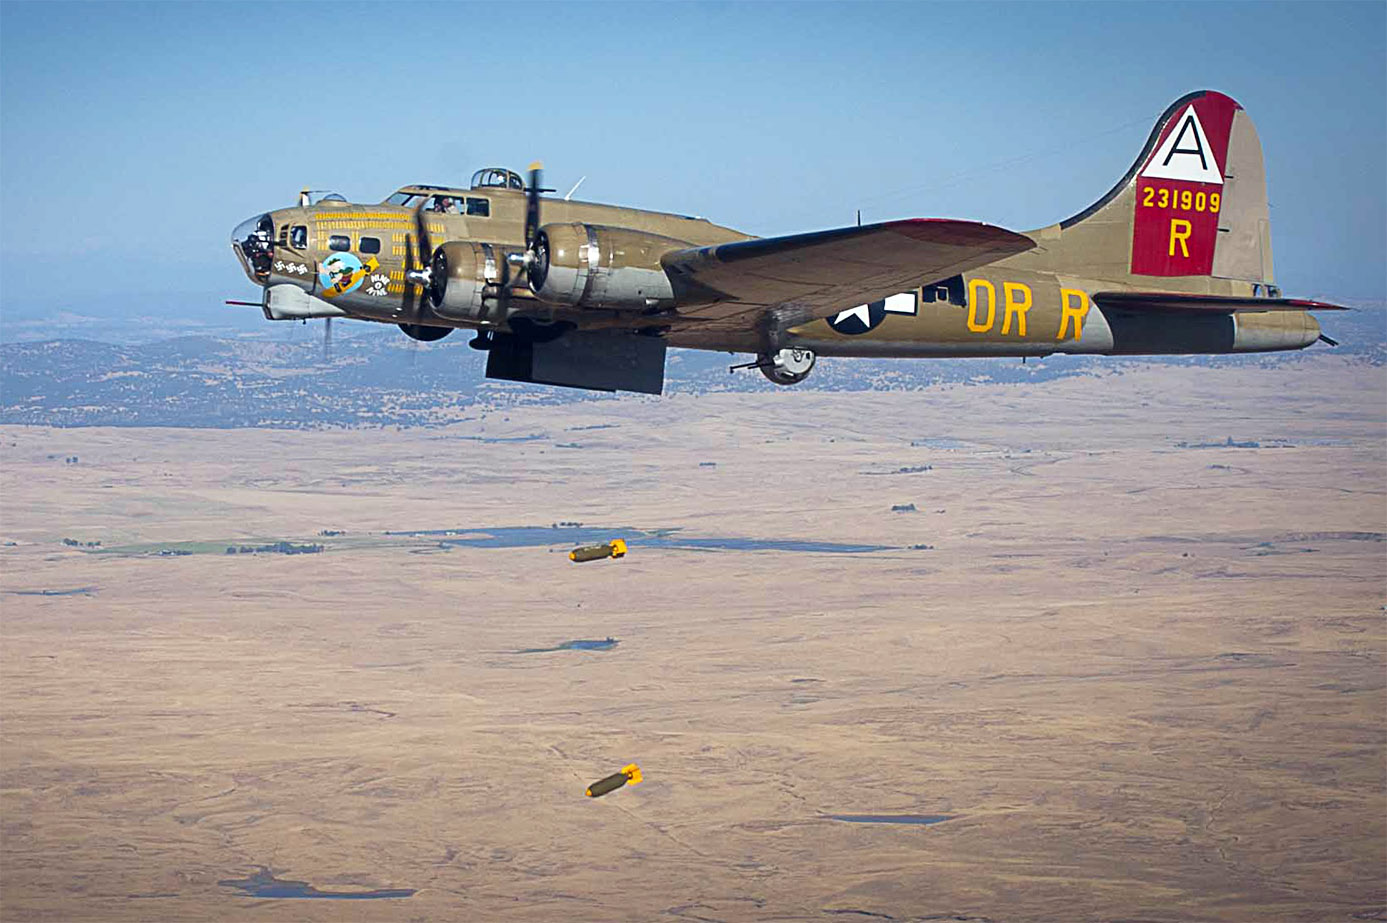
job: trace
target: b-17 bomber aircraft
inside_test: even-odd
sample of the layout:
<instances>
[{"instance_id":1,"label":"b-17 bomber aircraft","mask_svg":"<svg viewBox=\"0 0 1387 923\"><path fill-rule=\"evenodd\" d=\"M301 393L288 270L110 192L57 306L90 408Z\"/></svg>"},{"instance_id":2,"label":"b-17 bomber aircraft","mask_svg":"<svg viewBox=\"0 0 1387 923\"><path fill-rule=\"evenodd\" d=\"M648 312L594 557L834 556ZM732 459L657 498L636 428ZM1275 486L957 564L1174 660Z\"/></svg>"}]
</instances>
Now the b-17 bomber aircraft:
<instances>
[{"instance_id":1,"label":"b-17 bomber aircraft","mask_svg":"<svg viewBox=\"0 0 1387 923\"><path fill-rule=\"evenodd\" d=\"M1198 91L1180 98L1163 113L1129 172L1098 201L1065 221L1022 234L966 219L910 219L759 239L699 218L544 196L537 164L527 179L503 168L481 169L467 189L412 184L371 206L332 196L261 214L236 228L232 245L248 277L264 291L259 305L268 319L348 318L396 324L411 338L432 342L460 328L476 332L471 345L487 352L486 375L491 378L609 391L662 392L667 346L756 354L753 365L775 384L794 385L809 376L817 357L1037 357L1055 353L1121 355L1242 353L1303 348L1325 337L1309 312L1338 306L1284 297L1273 281L1268 202L1261 145L1253 123L1238 102L1216 91Z\"/></svg>"}]
</instances>

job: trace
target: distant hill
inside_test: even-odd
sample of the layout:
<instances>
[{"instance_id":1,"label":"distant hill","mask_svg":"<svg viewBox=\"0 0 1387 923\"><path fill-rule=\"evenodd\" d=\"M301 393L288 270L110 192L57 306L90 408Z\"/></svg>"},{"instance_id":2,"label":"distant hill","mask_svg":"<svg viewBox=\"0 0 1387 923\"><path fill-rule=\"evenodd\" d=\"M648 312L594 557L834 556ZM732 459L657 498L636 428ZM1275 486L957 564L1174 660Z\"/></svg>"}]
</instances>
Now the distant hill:
<instances>
[{"instance_id":1,"label":"distant hill","mask_svg":"<svg viewBox=\"0 0 1387 923\"><path fill-rule=\"evenodd\" d=\"M443 425L460 418L475 404L560 403L605 397L598 393L488 381L483 377L484 355L468 348L466 335L456 335L434 344L418 344L389 327L338 323L330 353L313 336L314 327L292 329L292 338L187 336L139 345L120 345L77 339L0 344L0 422L57 426L307 427ZM913 389L946 382L1034 382L1075 375L1113 375L1138 364L1256 364L1309 361L1327 350L1318 345L1303 353L1129 360L1057 356L1046 359L878 360L822 359L803 389L836 391ZM773 386L753 370L729 374L726 367L747 357L674 349L669 356L666 391L672 393L774 390ZM1378 307L1323 317L1328 332L1342 343L1335 354L1374 364L1387 364L1387 312Z\"/></svg>"}]
</instances>

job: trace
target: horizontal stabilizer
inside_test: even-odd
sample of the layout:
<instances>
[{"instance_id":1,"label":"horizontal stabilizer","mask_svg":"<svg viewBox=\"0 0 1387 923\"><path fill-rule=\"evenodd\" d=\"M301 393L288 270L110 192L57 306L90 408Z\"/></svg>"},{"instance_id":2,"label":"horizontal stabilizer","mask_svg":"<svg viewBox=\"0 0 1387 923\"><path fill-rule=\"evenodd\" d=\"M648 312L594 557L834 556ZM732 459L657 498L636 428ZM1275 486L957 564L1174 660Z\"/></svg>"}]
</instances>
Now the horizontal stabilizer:
<instances>
[{"instance_id":1,"label":"horizontal stabilizer","mask_svg":"<svg viewBox=\"0 0 1387 923\"><path fill-rule=\"evenodd\" d=\"M1343 306L1304 299L1229 296L1193 294L1130 292L1097 292L1092 297L1092 301L1102 309L1148 314L1227 314L1245 312L1339 310L1349 310Z\"/></svg>"}]
</instances>

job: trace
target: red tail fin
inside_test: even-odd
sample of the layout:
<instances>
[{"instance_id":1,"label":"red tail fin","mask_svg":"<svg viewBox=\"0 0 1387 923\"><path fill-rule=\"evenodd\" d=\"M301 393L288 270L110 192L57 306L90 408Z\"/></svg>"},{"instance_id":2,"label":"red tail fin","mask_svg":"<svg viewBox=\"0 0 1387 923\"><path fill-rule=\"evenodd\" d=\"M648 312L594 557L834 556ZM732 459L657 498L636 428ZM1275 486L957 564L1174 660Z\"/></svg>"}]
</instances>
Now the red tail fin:
<instances>
[{"instance_id":1,"label":"red tail fin","mask_svg":"<svg viewBox=\"0 0 1387 923\"><path fill-rule=\"evenodd\" d=\"M1068 246L1052 245L1051 250L1074 249L1063 256L1069 264L1077 259L1102 272L1151 277L1218 277L1266 284L1272 282L1271 247L1265 175L1260 141L1248 115L1236 101L1219 92L1204 90L1181 97L1162 114L1135 163L1113 189L1090 207L1059 225Z\"/></svg>"},{"instance_id":2,"label":"red tail fin","mask_svg":"<svg viewBox=\"0 0 1387 923\"><path fill-rule=\"evenodd\" d=\"M1232 99L1217 92L1206 92L1175 110L1162 127L1156 146L1137 175L1131 263L1132 274L1155 276L1196 276L1212 274L1224 189L1224 168L1227 163L1234 115L1241 107Z\"/></svg>"}]
</instances>

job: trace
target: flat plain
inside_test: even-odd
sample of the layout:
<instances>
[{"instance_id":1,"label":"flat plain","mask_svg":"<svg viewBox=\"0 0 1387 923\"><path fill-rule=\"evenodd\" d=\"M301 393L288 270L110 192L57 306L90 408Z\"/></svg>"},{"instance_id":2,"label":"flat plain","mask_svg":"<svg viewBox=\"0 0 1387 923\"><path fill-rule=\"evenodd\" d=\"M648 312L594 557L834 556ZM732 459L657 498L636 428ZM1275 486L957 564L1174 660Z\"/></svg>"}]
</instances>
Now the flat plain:
<instances>
[{"instance_id":1,"label":"flat plain","mask_svg":"<svg viewBox=\"0 0 1387 923\"><path fill-rule=\"evenodd\" d=\"M1042 920L1239 921L1387 919L1387 368L1327 358L1266 366L1158 367L1030 385L973 385L878 393L777 392L605 400L479 411L445 428L318 431L0 427L0 918L7 920ZM571 565L572 522L631 541L626 559ZM633 761L646 779L598 800L583 797L585 785ZM757 539L877 546L873 551L767 549ZM283 541L324 546L314 554L225 553ZM321 899L255 896L271 875ZM490 541L519 525L550 528L552 540ZM546 649L611 638L601 649Z\"/></svg>"}]
</instances>

